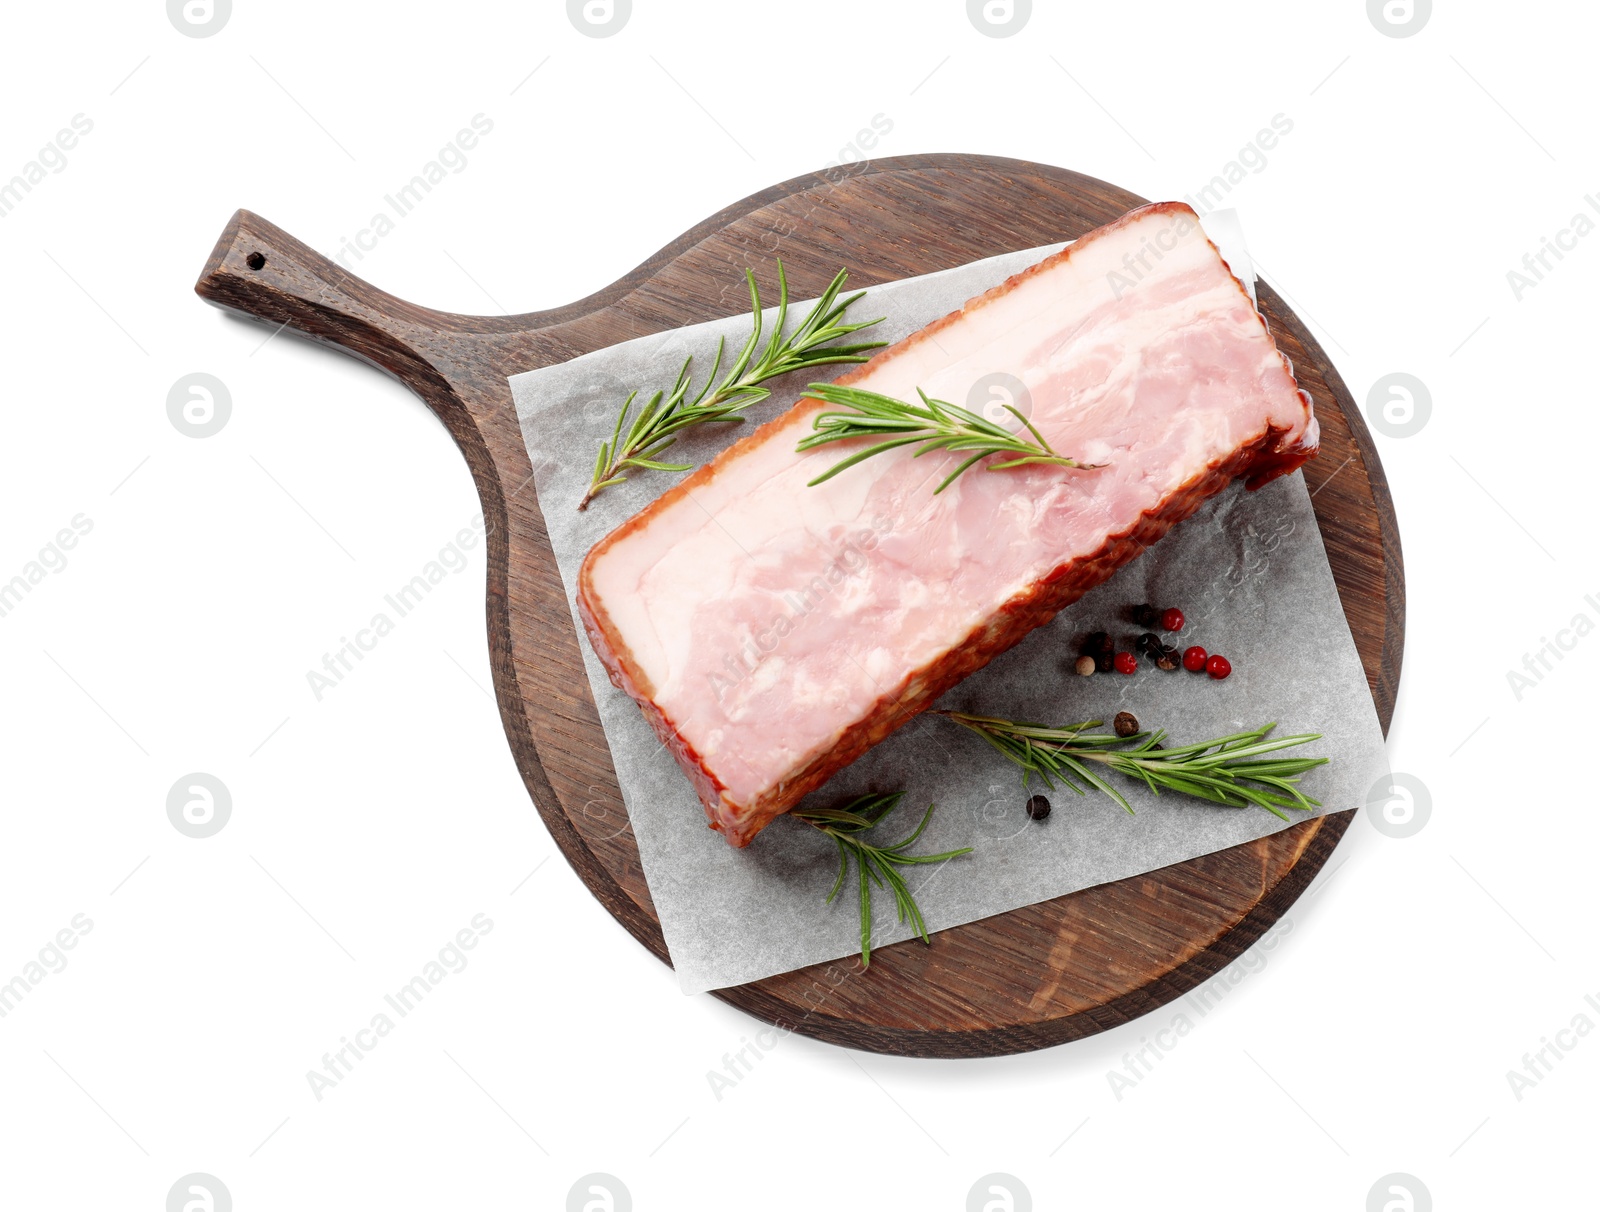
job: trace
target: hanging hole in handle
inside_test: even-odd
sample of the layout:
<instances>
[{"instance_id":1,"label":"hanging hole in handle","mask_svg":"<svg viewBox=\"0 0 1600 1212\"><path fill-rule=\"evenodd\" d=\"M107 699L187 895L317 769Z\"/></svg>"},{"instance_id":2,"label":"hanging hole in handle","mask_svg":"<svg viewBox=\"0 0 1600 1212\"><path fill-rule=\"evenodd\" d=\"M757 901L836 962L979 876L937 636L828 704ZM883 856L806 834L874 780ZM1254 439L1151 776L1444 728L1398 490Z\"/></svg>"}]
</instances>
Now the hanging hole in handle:
<instances>
[{"instance_id":1,"label":"hanging hole in handle","mask_svg":"<svg viewBox=\"0 0 1600 1212\"><path fill-rule=\"evenodd\" d=\"M264 268L267 260L265 255L258 251L252 251L245 259L247 266L253 271L258 271Z\"/></svg>"}]
</instances>

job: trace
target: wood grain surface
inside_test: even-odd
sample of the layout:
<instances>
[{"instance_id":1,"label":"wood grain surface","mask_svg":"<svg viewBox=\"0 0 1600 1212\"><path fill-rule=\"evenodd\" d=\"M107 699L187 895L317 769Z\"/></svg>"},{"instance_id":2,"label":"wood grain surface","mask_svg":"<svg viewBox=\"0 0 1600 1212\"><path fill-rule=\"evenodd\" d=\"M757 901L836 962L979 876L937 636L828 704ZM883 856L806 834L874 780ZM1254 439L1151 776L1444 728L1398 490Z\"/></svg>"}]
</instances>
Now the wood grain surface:
<instances>
[{"instance_id":1,"label":"wood grain surface","mask_svg":"<svg viewBox=\"0 0 1600 1212\"><path fill-rule=\"evenodd\" d=\"M548 311L499 318L447 314L415 306L368 285L253 213L238 211L218 241L195 288L207 301L350 352L401 380L425 400L453 434L475 479L489 532L487 614L490 655L502 722L528 791L564 855L597 898L648 950L668 959L593 700L534 488L507 377L632 338L744 311L743 268L770 283L780 254L796 299L818 296L842 264L855 287L957 266L983 257L1074 238L1144 202L1129 192L1064 169L977 155L931 155L868 161L788 181L732 205L678 238L618 282L579 302ZM1321 868L1351 820L1349 810L1299 824L1256 842L942 932L929 948L914 940L875 950L868 972L852 957L714 994L759 1018L828 1042L884 1053L948 1057L999 1055L1052 1045L1104 1030L1157 1008L1219 972L1279 918ZM1259 305L1320 416L1323 451L1304 471L1328 555L1384 730L1392 714L1403 649L1404 576L1392 501L1369 434L1340 377L1299 319L1264 282Z\"/></svg>"}]
</instances>

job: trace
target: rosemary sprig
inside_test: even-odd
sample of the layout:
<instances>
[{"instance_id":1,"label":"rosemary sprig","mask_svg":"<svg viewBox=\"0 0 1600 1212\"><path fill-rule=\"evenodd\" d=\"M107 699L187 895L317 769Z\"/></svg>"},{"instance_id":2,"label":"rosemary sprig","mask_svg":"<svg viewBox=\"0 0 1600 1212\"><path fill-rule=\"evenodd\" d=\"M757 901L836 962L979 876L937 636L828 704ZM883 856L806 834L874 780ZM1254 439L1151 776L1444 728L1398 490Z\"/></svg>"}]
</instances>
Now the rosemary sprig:
<instances>
[{"instance_id":1,"label":"rosemary sprig","mask_svg":"<svg viewBox=\"0 0 1600 1212\"><path fill-rule=\"evenodd\" d=\"M1079 794L1085 794L1078 781L1109 796L1130 813L1134 811L1123 795L1088 764L1103 766L1123 776L1142 780L1154 793L1170 790L1230 807L1258 806L1287 821L1283 808L1308 811L1321 804L1298 789L1298 775L1328 762L1328 758L1269 758L1261 756L1320 739L1321 734L1268 737L1275 724L1187 746L1161 749L1165 731L1141 732L1129 737L1086 731L1101 726L1099 719L1055 728L951 711L935 711L977 733L1023 770L1024 787L1035 773L1053 790L1056 779Z\"/></svg>"},{"instance_id":2,"label":"rosemary sprig","mask_svg":"<svg viewBox=\"0 0 1600 1212\"><path fill-rule=\"evenodd\" d=\"M692 356L685 360L671 392L656 391L629 426L628 419L638 392L630 393L620 412L611 439L599 448L589 489L577 507L582 511L601 490L626 480L625 471L636 469L684 471L691 465L663 463L659 458L681 431L695 425L717 421L742 421L736 414L771 395L760 383L799 369L834 363L858 363L868 360L865 351L881 347L886 341L832 346L828 343L880 322L883 317L859 323L841 323L844 314L865 292L837 300L848 274L841 268L807 317L790 335L783 334L790 300L782 259L777 262L780 295L776 322L766 345L762 350L763 318L758 286L751 270L745 270L753 314L753 330L736 359L718 381L725 346L720 338L712 370L697 394L690 398Z\"/></svg>"},{"instance_id":3,"label":"rosemary sprig","mask_svg":"<svg viewBox=\"0 0 1600 1212\"><path fill-rule=\"evenodd\" d=\"M870 888L887 886L895 896L898 921L910 920L925 944L930 942L924 919L905 881L895 867L937 863L971 852L969 847L933 855L910 855L905 853L926 828L935 807L931 803L916 829L906 838L893 846L877 846L860 836L877 825L899 804L904 792L862 795L837 808L797 810L792 814L831 837L838 847L840 863L838 876L824 903L831 903L842 889L853 856L859 875L861 956L863 967L870 967L872 917Z\"/></svg>"},{"instance_id":4,"label":"rosemary sprig","mask_svg":"<svg viewBox=\"0 0 1600 1212\"><path fill-rule=\"evenodd\" d=\"M1087 471L1104 465L1082 463L1055 452L1032 422L1010 404L1004 405L1034 437L1034 441L955 404L931 398L919 388L922 407L868 390L834 384L814 383L807 388L807 395L833 407L848 408L850 412L823 412L813 420L814 433L802 439L796 448L800 453L834 442L877 436L886 439L852 454L807 484L812 487L871 457L905 445L920 444L914 458L935 450L974 452L939 484L935 496L983 457L994 454L1015 456L989 465L987 470L998 471L1030 464L1050 464Z\"/></svg>"}]
</instances>

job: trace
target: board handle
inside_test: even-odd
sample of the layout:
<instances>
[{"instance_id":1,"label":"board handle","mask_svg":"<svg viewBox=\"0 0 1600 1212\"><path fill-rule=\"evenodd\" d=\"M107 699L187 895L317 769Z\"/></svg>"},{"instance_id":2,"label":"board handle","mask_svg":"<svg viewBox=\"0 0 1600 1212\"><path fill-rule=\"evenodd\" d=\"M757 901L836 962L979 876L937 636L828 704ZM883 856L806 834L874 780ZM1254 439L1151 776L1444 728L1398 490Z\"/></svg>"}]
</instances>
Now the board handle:
<instances>
[{"instance_id":1,"label":"board handle","mask_svg":"<svg viewBox=\"0 0 1600 1212\"><path fill-rule=\"evenodd\" d=\"M278 327L286 326L313 340L337 347L395 376L429 400L448 385L429 357L437 333L453 327L455 317L411 304L371 285L255 213L241 209L235 213L215 246L195 286L196 293L211 304Z\"/></svg>"}]
</instances>

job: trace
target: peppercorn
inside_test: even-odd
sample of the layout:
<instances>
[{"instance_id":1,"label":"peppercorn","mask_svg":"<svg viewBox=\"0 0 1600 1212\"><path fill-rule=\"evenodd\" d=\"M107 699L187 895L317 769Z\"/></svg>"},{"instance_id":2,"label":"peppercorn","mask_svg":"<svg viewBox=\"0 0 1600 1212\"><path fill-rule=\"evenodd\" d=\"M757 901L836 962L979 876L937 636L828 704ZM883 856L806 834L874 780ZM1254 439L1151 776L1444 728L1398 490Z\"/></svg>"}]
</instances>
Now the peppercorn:
<instances>
[{"instance_id":1,"label":"peppercorn","mask_svg":"<svg viewBox=\"0 0 1600 1212\"><path fill-rule=\"evenodd\" d=\"M1132 713L1124 711L1118 713L1114 718L1113 723L1114 729L1117 735L1124 738L1132 736L1139 732L1139 723L1137 719Z\"/></svg>"},{"instance_id":2,"label":"peppercorn","mask_svg":"<svg viewBox=\"0 0 1600 1212\"><path fill-rule=\"evenodd\" d=\"M1094 658L1096 663L1096 671L1100 673L1109 673L1113 671L1115 667L1115 659L1113 655L1109 654L1099 654Z\"/></svg>"},{"instance_id":3,"label":"peppercorn","mask_svg":"<svg viewBox=\"0 0 1600 1212\"><path fill-rule=\"evenodd\" d=\"M1081 676L1090 676L1096 672L1096 659L1092 656L1085 655L1078 658L1074 666L1075 672Z\"/></svg>"},{"instance_id":4,"label":"peppercorn","mask_svg":"<svg viewBox=\"0 0 1600 1212\"><path fill-rule=\"evenodd\" d=\"M1115 652L1114 642L1106 631L1098 631L1088 635L1080 646L1079 654L1096 657L1103 655L1111 655Z\"/></svg>"},{"instance_id":5,"label":"peppercorn","mask_svg":"<svg viewBox=\"0 0 1600 1212\"><path fill-rule=\"evenodd\" d=\"M1206 671L1213 679L1220 680L1227 678L1231 673L1231 664L1228 659L1220 655L1212 655L1205 664Z\"/></svg>"},{"instance_id":6,"label":"peppercorn","mask_svg":"<svg viewBox=\"0 0 1600 1212\"><path fill-rule=\"evenodd\" d=\"M1132 675L1137 671L1138 665L1137 658L1130 652L1118 652L1114 659L1114 667L1116 671L1128 675Z\"/></svg>"},{"instance_id":7,"label":"peppercorn","mask_svg":"<svg viewBox=\"0 0 1600 1212\"><path fill-rule=\"evenodd\" d=\"M1160 624L1163 629L1170 632L1176 632L1182 630L1185 620L1183 613L1179 608L1168 608L1161 615Z\"/></svg>"},{"instance_id":8,"label":"peppercorn","mask_svg":"<svg viewBox=\"0 0 1600 1212\"><path fill-rule=\"evenodd\" d=\"M1154 659L1158 657L1163 646L1159 636L1152 632L1147 631L1139 636L1136 645L1138 651Z\"/></svg>"},{"instance_id":9,"label":"peppercorn","mask_svg":"<svg viewBox=\"0 0 1600 1212\"><path fill-rule=\"evenodd\" d=\"M1183 665L1185 669L1194 672L1199 672L1205 669L1208 657L1207 651L1203 647L1195 645L1186 649L1183 654Z\"/></svg>"},{"instance_id":10,"label":"peppercorn","mask_svg":"<svg viewBox=\"0 0 1600 1212\"><path fill-rule=\"evenodd\" d=\"M1037 821L1046 819L1051 814L1051 805L1048 799L1042 795L1034 795L1026 802L1026 812L1030 819Z\"/></svg>"},{"instance_id":11,"label":"peppercorn","mask_svg":"<svg viewBox=\"0 0 1600 1212\"><path fill-rule=\"evenodd\" d=\"M1165 671L1174 671L1179 668L1181 661L1175 647L1167 646L1162 649L1161 655L1157 657L1155 662L1158 669Z\"/></svg>"},{"instance_id":12,"label":"peppercorn","mask_svg":"<svg viewBox=\"0 0 1600 1212\"><path fill-rule=\"evenodd\" d=\"M1159 612L1152 606L1148 604L1141 604L1133 607L1131 612L1133 624L1145 628L1153 628L1159 624Z\"/></svg>"}]
</instances>

